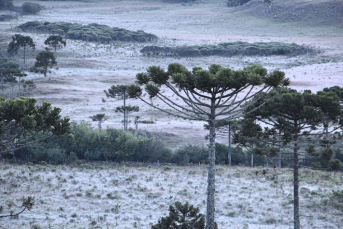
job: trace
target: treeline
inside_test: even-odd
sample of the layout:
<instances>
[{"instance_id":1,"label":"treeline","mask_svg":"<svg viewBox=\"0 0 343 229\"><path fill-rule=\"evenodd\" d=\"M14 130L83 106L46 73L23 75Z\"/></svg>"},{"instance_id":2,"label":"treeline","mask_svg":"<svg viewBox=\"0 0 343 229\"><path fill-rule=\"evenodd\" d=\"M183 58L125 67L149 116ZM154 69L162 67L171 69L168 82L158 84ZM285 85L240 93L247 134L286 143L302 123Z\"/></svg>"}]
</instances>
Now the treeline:
<instances>
[{"instance_id":1,"label":"treeline","mask_svg":"<svg viewBox=\"0 0 343 229\"><path fill-rule=\"evenodd\" d=\"M181 165L208 163L208 148L199 146L189 145L182 147L174 152L165 146L162 141L155 137L153 133L141 131L131 131L125 132L121 130L109 128L101 131L92 127L89 123L85 122L80 123L72 123L70 132L65 137L54 136L41 142L34 143L28 146L15 151L11 154L3 155L4 159L9 162L18 163L25 163L29 162L34 163L67 164L82 163L86 161L90 162L103 161L120 163L124 162L163 163L171 163ZM232 147L232 165L246 166L250 166L251 155L251 151L244 150L240 147ZM228 146L224 144L216 143L216 164L228 164ZM254 155L254 166L273 166L273 160L264 156L258 156ZM285 155L283 161L283 165L287 167L292 166L292 158ZM343 154L337 151L335 156L343 160ZM315 161L307 161L302 163L309 166ZM315 160L317 163L324 163L320 158ZM321 167L328 167L326 163Z\"/></svg>"},{"instance_id":2,"label":"treeline","mask_svg":"<svg viewBox=\"0 0 343 229\"><path fill-rule=\"evenodd\" d=\"M159 39L156 35L144 32L143 30L133 31L127 30L122 28L114 27L112 28L108 26L94 23L87 25L83 25L75 23L59 22L45 22L31 21L18 26L18 28L25 32L37 32L53 34L57 34L61 36L64 36L69 39L81 40L94 42L107 43L114 41L139 42L148 42L153 41Z\"/></svg>"},{"instance_id":3,"label":"treeline","mask_svg":"<svg viewBox=\"0 0 343 229\"><path fill-rule=\"evenodd\" d=\"M163 163L173 163L182 165L203 163L207 163L208 153L208 148L190 145L182 147L174 152L165 146L164 143L152 134L139 131L131 131L125 132L121 130L109 128L101 131L92 127L89 123L85 122L78 123L72 123L70 131L65 137L54 136L43 141L35 143L15 151L11 154L3 155L4 159L10 162L15 162L24 163L28 162L37 163L45 162L51 164L65 164L76 163L80 160L85 161L97 161L124 162ZM233 165L249 165L250 154L242 151L238 146L237 148L232 148L233 160ZM228 147L223 144L216 143L216 164L227 164L227 157ZM256 159L256 165L264 165L265 161L263 157Z\"/></svg>"},{"instance_id":4,"label":"treeline","mask_svg":"<svg viewBox=\"0 0 343 229\"><path fill-rule=\"evenodd\" d=\"M221 43L217 45L205 45L183 46L171 47L149 46L144 47L140 52L145 55L151 55L174 56L187 57L210 56L214 55L223 56L227 56L227 57L240 55L253 56L269 56L273 55L294 56L308 54L313 54L317 52L317 51L309 47L293 43L269 42L257 42L253 43L243 42L230 42L228 43Z\"/></svg>"}]
</instances>

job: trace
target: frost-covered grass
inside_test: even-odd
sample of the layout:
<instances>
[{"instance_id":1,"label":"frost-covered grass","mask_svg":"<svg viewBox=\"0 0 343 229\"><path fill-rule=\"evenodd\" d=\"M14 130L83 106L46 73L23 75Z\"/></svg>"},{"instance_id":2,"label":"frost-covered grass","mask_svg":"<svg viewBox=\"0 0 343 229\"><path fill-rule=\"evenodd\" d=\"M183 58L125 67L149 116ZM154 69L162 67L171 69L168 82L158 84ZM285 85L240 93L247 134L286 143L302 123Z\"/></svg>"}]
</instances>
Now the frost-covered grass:
<instances>
[{"instance_id":1,"label":"frost-covered grass","mask_svg":"<svg viewBox=\"0 0 343 229\"><path fill-rule=\"evenodd\" d=\"M148 167L133 167L108 165L96 166L88 165L74 166L16 165L2 164L0 168L0 191L1 195L0 204L4 209L3 214L13 211L17 212L20 208L20 199L24 196L35 196L35 204L31 212L27 211L20 215L18 219L4 218L0 220L0 228L8 229L31 228L131 228L150 228L159 218L168 214L168 206L178 201L187 202L201 208L201 212L205 214L206 208L207 166L199 166L179 167L175 166ZM293 209L292 204L292 172L287 169L275 172L270 168L265 176L256 177L255 171L260 171L264 168L254 168L217 166L216 181L216 220L220 228L292 228ZM301 222L304 228L343 228L343 219L339 216L343 213L331 206L332 191L342 189L342 173L335 173L307 170L302 170L300 186Z\"/></svg>"}]
</instances>

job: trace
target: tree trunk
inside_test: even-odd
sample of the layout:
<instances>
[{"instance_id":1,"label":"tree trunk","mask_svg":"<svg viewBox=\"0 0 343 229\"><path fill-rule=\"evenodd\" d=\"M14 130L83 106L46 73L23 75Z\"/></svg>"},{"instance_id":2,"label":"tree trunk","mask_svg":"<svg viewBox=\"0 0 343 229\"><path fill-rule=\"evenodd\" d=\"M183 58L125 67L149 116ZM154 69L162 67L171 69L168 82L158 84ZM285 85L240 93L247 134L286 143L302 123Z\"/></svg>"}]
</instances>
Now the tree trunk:
<instances>
[{"instance_id":1,"label":"tree trunk","mask_svg":"<svg viewBox=\"0 0 343 229\"><path fill-rule=\"evenodd\" d=\"M254 165L254 156L255 155L251 154L251 167L255 166Z\"/></svg>"},{"instance_id":2,"label":"tree trunk","mask_svg":"<svg viewBox=\"0 0 343 229\"><path fill-rule=\"evenodd\" d=\"M26 46L24 46L24 63L26 66Z\"/></svg>"},{"instance_id":3,"label":"tree trunk","mask_svg":"<svg viewBox=\"0 0 343 229\"><path fill-rule=\"evenodd\" d=\"M278 168L281 169L281 158L282 154L281 149L281 129L279 132L279 147L278 162Z\"/></svg>"},{"instance_id":4,"label":"tree trunk","mask_svg":"<svg viewBox=\"0 0 343 229\"><path fill-rule=\"evenodd\" d=\"M295 121L294 136L293 141L294 139L294 150L293 148L294 154L294 199L294 229L300 229L299 209L299 166L298 147L298 125L297 121Z\"/></svg>"},{"instance_id":5,"label":"tree trunk","mask_svg":"<svg viewBox=\"0 0 343 229\"><path fill-rule=\"evenodd\" d=\"M18 77L18 84L19 90L18 94L19 92L19 98L21 96L21 92L20 83L20 77Z\"/></svg>"},{"instance_id":6,"label":"tree trunk","mask_svg":"<svg viewBox=\"0 0 343 229\"><path fill-rule=\"evenodd\" d=\"M232 165L231 158L231 125L229 122L228 135L228 165L230 166Z\"/></svg>"},{"instance_id":7,"label":"tree trunk","mask_svg":"<svg viewBox=\"0 0 343 229\"><path fill-rule=\"evenodd\" d=\"M124 107L124 130L126 133L127 129L127 120L126 105L126 89L123 89L123 93Z\"/></svg>"},{"instance_id":8,"label":"tree trunk","mask_svg":"<svg viewBox=\"0 0 343 229\"><path fill-rule=\"evenodd\" d=\"M207 203L206 224L206 229L215 229L215 221L214 217L215 209L215 116L214 101L212 101L212 107L211 111L212 117L210 117L209 126L210 124L209 143L209 155L208 160L209 158L208 173L208 178L207 199Z\"/></svg>"}]
</instances>

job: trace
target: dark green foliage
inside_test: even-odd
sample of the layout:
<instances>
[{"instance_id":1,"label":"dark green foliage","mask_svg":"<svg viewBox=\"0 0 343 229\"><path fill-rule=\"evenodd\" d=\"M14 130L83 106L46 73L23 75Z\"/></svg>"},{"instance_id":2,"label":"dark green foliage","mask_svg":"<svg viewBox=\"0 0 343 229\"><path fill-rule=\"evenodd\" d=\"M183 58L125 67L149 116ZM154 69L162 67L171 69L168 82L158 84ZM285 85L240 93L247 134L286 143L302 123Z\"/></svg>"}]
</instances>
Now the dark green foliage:
<instances>
[{"instance_id":1,"label":"dark green foliage","mask_svg":"<svg viewBox=\"0 0 343 229\"><path fill-rule=\"evenodd\" d=\"M189 205L189 203L181 204L180 202L176 202L175 207L171 205L169 207L169 216L160 218L158 222L158 223L152 226L151 229L166 229L170 228L175 229L204 229L205 227L205 217L201 214L199 212L199 208L195 208L193 205Z\"/></svg>"},{"instance_id":2,"label":"dark green foliage","mask_svg":"<svg viewBox=\"0 0 343 229\"><path fill-rule=\"evenodd\" d=\"M208 147L203 147L191 145L187 145L175 151L172 158L171 162L182 165L186 165L190 163L194 164L203 163L208 163ZM248 153L243 153L241 148L237 147L232 148L232 165L247 165L248 157ZM216 164L228 164L227 152L228 154L228 148L225 144L215 143L216 157ZM257 165L261 165L258 162Z\"/></svg>"},{"instance_id":3,"label":"dark green foliage","mask_svg":"<svg viewBox=\"0 0 343 229\"><path fill-rule=\"evenodd\" d=\"M330 201L333 207L334 207L341 211L343 210L343 190L336 190L338 191L333 191L331 198L330 196Z\"/></svg>"},{"instance_id":4,"label":"dark green foliage","mask_svg":"<svg viewBox=\"0 0 343 229\"><path fill-rule=\"evenodd\" d=\"M107 117L105 117L105 114L98 114L94 115L89 118L93 119L91 120L94 121L98 122L98 126L100 130L102 129L101 125L103 121L107 120Z\"/></svg>"},{"instance_id":5,"label":"dark green foliage","mask_svg":"<svg viewBox=\"0 0 343 229\"><path fill-rule=\"evenodd\" d=\"M0 10L5 10L12 9L13 7L13 0L0 0Z\"/></svg>"},{"instance_id":6,"label":"dark green foliage","mask_svg":"<svg viewBox=\"0 0 343 229\"><path fill-rule=\"evenodd\" d=\"M72 163L78 160L101 161L109 161L122 162L126 161L149 162L171 162L171 151L165 147L163 143L152 137L146 137L146 135L114 129L108 129L101 131L94 129L89 123L83 122L79 124L72 123L71 128L67 136L62 137L55 136L39 143L31 145L15 152L14 155L17 160L31 161L35 163L42 161L54 164L68 163Z\"/></svg>"},{"instance_id":7,"label":"dark green foliage","mask_svg":"<svg viewBox=\"0 0 343 229\"><path fill-rule=\"evenodd\" d=\"M342 162L338 159L333 159L329 161L329 168L334 171L336 171L340 170L342 166Z\"/></svg>"},{"instance_id":8,"label":"dark green foliage","mask_svg":"<svg viewBox=\"0 0 343 229\"><path fill-rule=\"evenodd\" d=\"M0 58L0 69L15 69L20 67L18 63L14 61L6 59L7 58Z\"/></svg>"},{"instance_id":9,"label":"dark green foliage","mask_svg":"<svg viewBox=\"0 0 343 229\"><path fill-rule=\"evenodd\" d=\"M188 145L181 148L177 150L173 156L172 161L174 163L182 165L186 165L189 163L197 164L200 163L204 163L208 161L208 148L201 147L192 145Z\"/></svg>"},{"instance_id":10,"label":"dark green foliage","mask_svg":"<svg viewBox=\"0 0 343 229\"><path fill-rule=\"evenodd\" d=\"M12 36L12 41L8 44L8 48L7 51L10 55L17 54L18 51L20 47L22 47L24 52L24 62L25 64L26 56L26 52L29 48L33 50L35 49L35 44L30 36L24 36L20 34L14 34L16 35Z\"/></svg>"},{"instance_id":11,"label":"dark green foliage","mask_svg":"<svg viewBox=\"0 0 343 229\"><path fill-rule=\"evenodd\" d=\"M40 12L42 8L42 6L36 3L26 2L22 4L22 10L23 14L36 14Z\"/></svg>"},{"instance_id":12,"label":"dark green foliage","mask_svg":"<svg viewBox=\"0 0 343 229\"><path fill-rule=\"evenodd\" d=\"M233 7L242 5L250 1L251 0L228 0L227 5L229 7Z\"/></svg>"},{"instance_id":13,"label":"dark green foliage","mask_svg":"<svg viewBox=\"0 0 343 229\"><path fill-rule=\"evenodd\" d=\"M5 58L0 58L0 75L1 91L5 90L4 89L4 85L7 83L16 83L17 81L16 77L23 77L27 75L25 74L24 74L20 68L19 64L16 62L9 60Z\"/></svg>"},{"instance_id":14,"label":"dark green foliage","mask_svg":"<svg viewBox=\"0 0 343 229\"><path fill-rule=\"evenodd\" d=\"M18 26L22 31L29 32L37 32L57 34L61 36L64 36L69 39L81 40L93 42L107 43L115 41L140 42L148 42L156 40L157 36L145 32L141 30L136 31L136 32L116 27L111 28L111 27L94 23L87 25L83 25L75 23L57 22L49 23L51 22L45 22L43 23L35 21L31 21Z\"/></svg>"},{"instance_id":15,"label":"dark green foliage","mask_svg":"<svg viewBox=\"0 0 343 229\"><path fill-rule=\"evenodd\" d=\"M309 53L314 54L316 51L309 47L303 46L298 45L294 43L291 44L278 42L267 42L269 43L261 42L250 43L244 42L232 42L230 43L222 43L217 45L187 46L170 47L148 46L144 47L140 52L145 55L151 55L174 56L186 57L209 56L215 55L220 56L227 56L227 57L240 55L253 56L264 56L279 55L292 56L308 54Z\"/></svg>"},{"instance_id":16,"label":"dark green foliage","mask_svg":"<svg viewBox=\"0 0 343 229\"><path fill-rule=\"evenodd\" d=\"M55 53L56 53L57 48L61 48L66 46L66 41L60 36L56 35L52 35L48 37L44 42L45 45L49 45L48 46L53 48Z\"/></svg>"},{"instance_id":17,"label":"dark green foliage","mask_svg":"<svg viewBox=\"0 0 343 229\"><path fill-rule=\"evenodd\" d=\"M53 53L49 51L43 51L39 53L36 58L36 61L33 68L32 67L32 71L36 72L41 73L46 77L48 72L48 68L51 68L58 64L57 63L55 57Z\"/></svg>"},{"instance_id":18,"label":"dark green foliage","mask_svg":"<svg viewBox=\"0 0 343 229\"><path fill-rule=\"evenodd\" d=\"M16 149L24 147L32 143L49 137L53 135L64 135L69 129L69 119L60 117L61 109L52 107L50 103L45 102L40 105L36 105L36 99L32 98L26 98L22 97L17 99L11 99L5 100L0 97L0 153L9 153Z\"/></svg>"}]
</instances>

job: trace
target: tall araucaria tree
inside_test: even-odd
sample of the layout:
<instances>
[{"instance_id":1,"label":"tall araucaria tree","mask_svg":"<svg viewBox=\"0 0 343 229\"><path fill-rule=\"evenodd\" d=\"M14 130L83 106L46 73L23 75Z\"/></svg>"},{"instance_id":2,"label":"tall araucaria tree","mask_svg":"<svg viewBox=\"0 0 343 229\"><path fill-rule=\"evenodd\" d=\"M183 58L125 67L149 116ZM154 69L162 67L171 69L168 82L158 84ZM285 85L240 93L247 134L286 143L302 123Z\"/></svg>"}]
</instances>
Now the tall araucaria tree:
<instances>
[{"instance_id":1,"label":"tall araucaria tree","mask_svg":"<svg viewBox=\"0 0 343 229\"><path fill-rule=\"evenodd\" d=\"M247 107L248 116L253 117L267 125L275 127L282 132L282 139L285 144L292 143L293 153L294 197L294 229L300 229L299 196L299 162L308 156L314 156L314 147L306 148L302 143L301 139L304 138L310 140L311 136L319 136L324 140L329 132L338 129L339 125L339 118L341 114L339 99L337 95L333 92L326 92L320 91L315 94L307 90L302 93L292 89L284 88L276 92L273 91L257 100L257 102ZM323 149L324 158L331 159L332 156L330 148ZM265 105L256 109L261 103Z\"/></svg>"},{"instance_id":2,"label":"tall araucaria tree","mask_svg":"<svg viewBox=\"0 0 343 229\"><path fill-rule=\"evenodd\" d=\"M128 114L129 112L138 111L139 109L139 108L128 106L126 104L126 100L128 96L127 93L127 85L116 85L118 86L113 85L106 91L105 89L104 92L108 98L109 97L119 99L123 99L123 106L119 107L117 107L115 111L118 112L122 112L124 116L124 131L127 131L128 127Z\"/></svg>"},{"instance_id":3,"label":"tall araucaria tree","mask_svg":"<svg viewBox=\"0 0 343 229\"><path fill-rule=\"evenodd\" d=\"M173 63L168 66L167 71L158 66L150 66L145 73L138 73L136 76L136 84L130 85L127 89L130 98L138 98L149 105L168 114L187 119L205 121L209 123L209 154L207 200L206 229L215 229L215 203L214 199L215 195L215 123L220 120L227 119L233 119L241 116L243 104L261 92L267 92L273 88L289 84L289 80L285 79L285 75L282 71L277 71L267 74L267 70L261 66L250 66L238 71L213 64L207 70L200 67L194 67L191 72L183 65L177 63ZM161 100L167 105L166 110L152 103L153 98ZM166 95L168 90L182 100L172 99ZM143 89L148 93L150 100L146 100L143 95Z\"/></svg>"},{"instance_id":4,"label":"tall araucaria tree","mask_svg":"<svg viewBox=\"0 0 343 229\"><path fill-rule=\"evenodd\" d=\"M59 47L59 49L64 47L66 46L66 42L61 36L57 35L52 35L48 37L44 42L45 45L49 45L48 46L53 48L54 50L55 55L56 53L56 51Z\"/></svg>"},{"instance_id":5,"label":"tall araucaria tree","mask_svg":"<svg viewBox=\"0 0 343 229\"><path fill-rule=\"evenodd\" d=\"M8 50L7 50L9 54L17 54L18 51L21 46L23 48L23 52L24 58L23 56L24 62L25 65L26 61L26 51L30 48L33 50L35 50L35 44L30 36L24 36L20 34L14 34L16 35L12 36L12 40L8 45Z\"/></svg>"}]
</instances>

